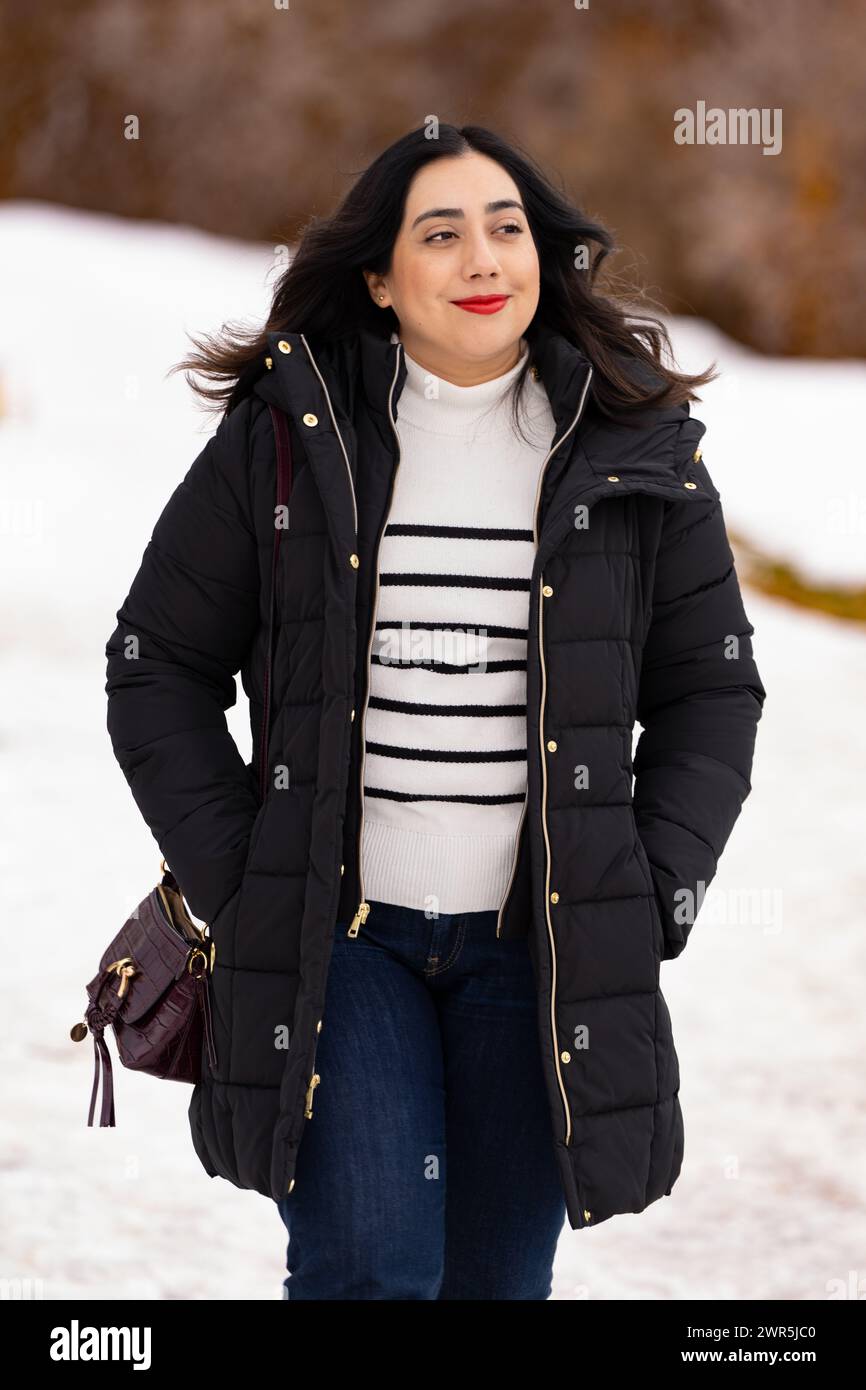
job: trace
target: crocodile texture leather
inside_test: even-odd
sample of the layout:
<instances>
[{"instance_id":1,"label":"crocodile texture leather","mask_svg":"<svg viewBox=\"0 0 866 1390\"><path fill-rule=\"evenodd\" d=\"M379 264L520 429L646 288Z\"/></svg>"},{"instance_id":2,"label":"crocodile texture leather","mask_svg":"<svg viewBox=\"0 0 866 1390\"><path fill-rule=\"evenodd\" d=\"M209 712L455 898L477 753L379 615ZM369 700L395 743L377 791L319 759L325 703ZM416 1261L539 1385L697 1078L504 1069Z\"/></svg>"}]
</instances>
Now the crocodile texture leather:
<instances>
[{"instance_id":1,"label":"crocodile texture leather","mask_svg":"<svg viewBox=\"0 0 866 1390\"><path fill-rule=\"evenodd\" d=\"M99 1127L115 1125L115 1115L111 1058L104 1036L107 1025L113 1028L121 1064L130 1069L193 1084L201 1078L203 1042L207 1045L210 1064L217 1068L208 990L212 942L195 928L185 909L179 887L168 868L161 881L136 908L102 955L98 973L87 987L89 1002L84 1018L94 1040L95 1068L88 1123L93 1124L101 1061L104 1083ZM87 1029L78 1024L71 1033L76 1040L84 1038Z\"/></svg>"}]
</instances>

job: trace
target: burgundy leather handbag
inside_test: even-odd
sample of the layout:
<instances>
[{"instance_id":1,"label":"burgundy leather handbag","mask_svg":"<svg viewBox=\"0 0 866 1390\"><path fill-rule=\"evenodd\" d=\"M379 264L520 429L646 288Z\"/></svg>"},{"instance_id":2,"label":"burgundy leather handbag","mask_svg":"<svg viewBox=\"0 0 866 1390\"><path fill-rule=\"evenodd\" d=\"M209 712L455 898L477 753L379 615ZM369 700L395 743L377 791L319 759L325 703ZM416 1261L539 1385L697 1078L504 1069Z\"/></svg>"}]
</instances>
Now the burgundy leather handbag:
<instances>
[{"instance_id":1,"label":"burgundy leather handbag","mask_svg":"<svg viewBox=\"0 0 866 1390\"><path fill-rule=\"evenodd\" d=\"M103 1032L109 1024L114 1032L120 1061L126 1068L194 1084L201 1078L202 1050L206 1042L211 1068L217 1067L208 984L215 965L216 944L193 922L186 909L180 886L163 858L162 879L141 902L103 953L97 974L87 986L88 1002L84 1020L74 1025L69 1035L75 1042L85 1039L89 1027L94 1039L95 1070L87 1125L93 1125L101 1062L104 1071L100 1127L115 1126L112 1063ZM271 686L277 565L282 526L276 525L273 552L268 640L263 691L263 710L259 763L260 800L265 797L267 740L270 723ZM291 458L288 421L284 412L270 404L276 442L277 466L277 507L287 504L291 487Z\"/></svg>"}]
</instances>

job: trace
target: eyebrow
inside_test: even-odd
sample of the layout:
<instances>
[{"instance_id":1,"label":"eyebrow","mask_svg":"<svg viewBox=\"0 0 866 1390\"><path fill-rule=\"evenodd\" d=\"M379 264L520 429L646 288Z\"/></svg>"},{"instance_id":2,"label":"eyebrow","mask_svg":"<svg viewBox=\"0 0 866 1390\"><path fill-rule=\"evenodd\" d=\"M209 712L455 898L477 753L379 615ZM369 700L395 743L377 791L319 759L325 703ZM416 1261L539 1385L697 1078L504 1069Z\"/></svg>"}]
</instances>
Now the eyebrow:
<instances>
[{"instance_id":1,"label":"eyebrow","mask_svg":"<svg viewBox=\"0 0 866 1390\"><path fill-rule=\"evenodd\" d=\"M425 220L440 218L455 219L463 218L465 215L463 210L459 208L437 208L425 212L417 216L412 223L410 230L414 229L418 224ZM506 208L517 208L526 214L523 206L518 200L510 199L501 199L487 203L484 209L485 213L493 213Z\"/></svg>"}]
</instances>

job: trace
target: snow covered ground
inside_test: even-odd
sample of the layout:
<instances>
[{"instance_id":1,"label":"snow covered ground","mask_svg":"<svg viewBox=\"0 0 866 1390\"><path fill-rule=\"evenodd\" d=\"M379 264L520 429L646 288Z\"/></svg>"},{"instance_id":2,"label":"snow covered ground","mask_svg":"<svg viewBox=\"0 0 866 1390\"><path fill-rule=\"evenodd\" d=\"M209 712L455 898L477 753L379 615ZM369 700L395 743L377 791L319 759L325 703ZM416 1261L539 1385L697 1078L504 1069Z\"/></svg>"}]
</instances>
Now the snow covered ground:
<instances>
[{"instance_id":1,"label":"snow covered ground","mask_svg":"<svg viewBox=\"0 0 866 1390\"><path fill-rule=\"evenodd\" d=\"M0 1231L3 1284L47 1298L281 1298L286 1236L273 1203L206 1175L191 1149L186 1112L191 1089L115 1069L117 1129L87 1128L93 1043L72 1044L68 1028L82 1017L86 989L106 940L157 877L158 852L114 760L105 727L104 647L157 515L215 425L196 406L181 376L163 377L188 346L183 330L206 333L227 319L259 322L269 299L275 254L187 230L22 203L0 208L0 445L3 602L0 686L2 690L4 969L0 975ZM866 644L862 631L744 592L767 696L752 789L683 956L663 966L662 987L673 1018L686 1131L684 1168L671 1197L583 1232L563 1231L555 1268L554 1299L822 1299L866 1292L866 1083L863 1072L866 872L861 852ZM761 360L696 321L670 321L680 365L691 369L715 356L726 375L694 410L708 424L704 453L732 527L822 579L864 583L864 499L854 413L863 401L866 366ZM829 476L837 507L828 510L798 479ZM229 722L245 758L251 756L243 697Z\"/></svg>"}]
</instances>

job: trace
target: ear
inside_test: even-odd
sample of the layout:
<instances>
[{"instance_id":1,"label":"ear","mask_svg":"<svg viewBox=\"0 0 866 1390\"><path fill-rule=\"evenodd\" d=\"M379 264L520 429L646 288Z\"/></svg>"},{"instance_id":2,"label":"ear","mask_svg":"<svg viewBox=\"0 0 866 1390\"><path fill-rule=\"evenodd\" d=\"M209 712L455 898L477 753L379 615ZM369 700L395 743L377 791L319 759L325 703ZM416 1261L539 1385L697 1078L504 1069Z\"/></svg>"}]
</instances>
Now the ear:
<instances>
[{"instance_id":1,"label":"ear","mask_svg":"<svg viewBox=\"0 0 866 1390\"><path fill-rule=\"evenodd\" d=\"M387 296L387 292L381 276L371 271L361 270L372 298L379 304L378 295L383 294Z\"/></svg>"}]
</instances>

